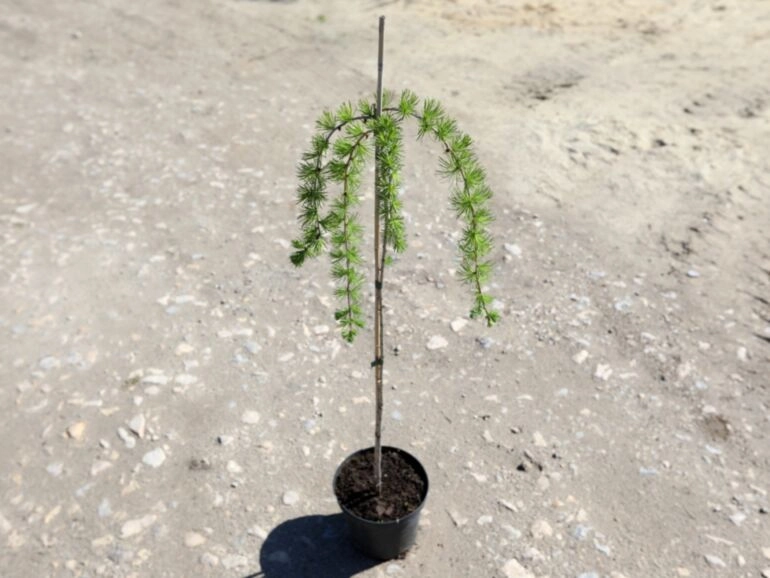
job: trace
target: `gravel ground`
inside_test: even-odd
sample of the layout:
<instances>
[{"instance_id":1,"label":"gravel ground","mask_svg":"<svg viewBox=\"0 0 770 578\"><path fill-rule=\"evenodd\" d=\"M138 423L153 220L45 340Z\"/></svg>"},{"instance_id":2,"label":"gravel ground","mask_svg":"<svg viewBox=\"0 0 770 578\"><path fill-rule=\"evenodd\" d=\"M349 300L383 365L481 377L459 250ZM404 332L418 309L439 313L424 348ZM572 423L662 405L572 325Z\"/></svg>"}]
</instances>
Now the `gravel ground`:
<instances>
[{"instance_id":1,"label":"gravel ground","mask_svg":"<svg viewBox=\"0 0 770 578\"><path fill-rule=\"evenodd\" d=\"M623 3L455 0L394 1L74 0L64 3L0 0L0 411L0 573L3 577L374 576L534 578L770 577L770 160L770 88L770 4L761 1L629 0ZM372 444L373 408L370 329L352 347L341 342L333 324L334 298L326 261L295 270L287 260L296 231L295 167L320 111L373 93L376 74L376 26L380 13L387 14L386 87L439 98L473 137L495 193L495 295L504 319L491 330L467 318L470 296L457 281L454 245L460 233L435 172L436 151L424 144L408 146L404 191L410 249L388 272L385 442L418 455L432 480L416 546L403 559L377 564L351 550L331 490L332 474L347 454Z\"/></svg>"}]
</instances>

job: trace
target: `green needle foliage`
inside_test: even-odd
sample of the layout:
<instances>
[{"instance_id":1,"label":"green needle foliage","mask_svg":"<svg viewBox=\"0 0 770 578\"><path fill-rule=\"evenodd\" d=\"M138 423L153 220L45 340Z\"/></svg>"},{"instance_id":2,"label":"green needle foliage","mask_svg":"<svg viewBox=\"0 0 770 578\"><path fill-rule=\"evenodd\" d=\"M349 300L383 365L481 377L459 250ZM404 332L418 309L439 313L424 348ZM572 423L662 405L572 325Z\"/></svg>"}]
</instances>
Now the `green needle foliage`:
<instances>
[{"instance_id":1,"label":"green needle foliage","mask_svg":"<svg viewBox=\"0 0 770 578\"><path fill-rule=\"evenodd\" d=\"M382 112L378 117L375 104L363 100L356 106L345 102L335 111L324 111L316 123L317 130L298 167L298 196L300 235L293 242L292 263L297 266L325 251L328 242L339 305L335 315L345 340L352 341L363 324L361 293L365 278L361 272L362 229L357 212L362 173L368 161L373 155L376 169L375 190L383 234L382 263L375 266L382 267L388 262L387 249L399 254L406 249L406 238L400 191L403 162L403 124L408 118L416 121L420 140L427 135L441 145L443 151L439 161L439 173L450 183L450 204L465 227L459 244L461 278L473 291L473 304L470 314L472 318L483 317L491 327L500 316L491 307L492 298L484 290L493 269L488 257L493 245L489 231L492 215L488 206L493 193L486 182L486 175L475 154L471 138L461 131L436 100L429 99L422 101L412 92L406 89L394 104L392 93L385 94ZM339 191L333 201L327 204L327 186L331 181Z\"/></svg>"}]
</instances>

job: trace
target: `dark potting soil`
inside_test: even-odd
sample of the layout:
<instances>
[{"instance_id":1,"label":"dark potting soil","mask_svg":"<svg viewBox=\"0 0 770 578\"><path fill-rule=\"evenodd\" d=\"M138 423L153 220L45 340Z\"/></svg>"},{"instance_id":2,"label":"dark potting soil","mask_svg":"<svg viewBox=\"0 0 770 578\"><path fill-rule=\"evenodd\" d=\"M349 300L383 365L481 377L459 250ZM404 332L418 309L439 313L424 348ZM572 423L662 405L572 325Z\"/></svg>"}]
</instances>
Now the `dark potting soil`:
<instances>
[{"instance_id":1,"label":"dark potting soil","mask_svg":"<svg viewBox=\"0 0 770 578\"><path fill-rule=\"evenodd\" d=\"M398 452L391 449L382 448L382 495L377 495L375 484L373 450L359 454L350 459L340 471L336 483L335 492L341 504L351 512L362 518L374 521L387 521L401 519L418 508L425 493L425 483L409 462Z\"/></svg>"}]
</instances>

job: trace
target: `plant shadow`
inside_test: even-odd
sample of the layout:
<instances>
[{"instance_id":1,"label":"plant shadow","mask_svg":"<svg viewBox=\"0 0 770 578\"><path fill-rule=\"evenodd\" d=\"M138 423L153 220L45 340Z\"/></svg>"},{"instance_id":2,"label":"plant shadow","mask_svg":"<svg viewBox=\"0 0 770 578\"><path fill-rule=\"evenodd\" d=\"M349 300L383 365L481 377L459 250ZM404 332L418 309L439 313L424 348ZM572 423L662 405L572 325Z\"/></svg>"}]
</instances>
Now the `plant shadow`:
<instances>
[{"instance_id":1,"label":"plant shadow","mask_svg":"<svg viewBox=\"0 0 770 578\"><path fill-rule=\"evenodd\" d=\"M333 515L315 515L301 517L284 522L271 531L265 540L260 551L260 563L261 571L243 578L349 578L381 563L365 556L353 547L342 513Z\"/></svg>"}]
</instances>

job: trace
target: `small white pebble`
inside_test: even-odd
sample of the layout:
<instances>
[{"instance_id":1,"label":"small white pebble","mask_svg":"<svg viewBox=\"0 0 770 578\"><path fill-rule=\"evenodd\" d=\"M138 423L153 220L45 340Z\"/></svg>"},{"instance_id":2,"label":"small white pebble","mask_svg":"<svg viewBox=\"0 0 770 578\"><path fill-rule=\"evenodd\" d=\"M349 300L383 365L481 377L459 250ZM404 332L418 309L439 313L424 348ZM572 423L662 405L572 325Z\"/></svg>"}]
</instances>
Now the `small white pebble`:
<instances>
[{"instance_id":1,"label":"small white pebble","mask_svg":"<svg viewBox=\"0 0 770 578\"><path fill-rule=\"evenodd\" d=\"M135 416L129 421L128 425L130 430L136 434L140 439L144 438L146 430L146 419L144 415L140 413Z\"/></svg>"},{"instance_id":2,"label":"small white pebble","mask_svg":"<svg viewBox=\"0 0 770 578\"><path fill-rule=\"evenodd\" d=\"M581 350L581 351L575 354L572 358L574 362L580 365L581 364L589 357L589 354L587 350Z\"/></svg>"},{"instance_id":3,"label":"small white pebble","mask_svg":"<svg viewBox=\"0 0 770 578\"><path fill-rule=\"evenodd\" d=\"M539 540L551 537L553 534L553 530L549 523L545 520L536 520L532 525L530 529L530 533L534 539Z\"/></svg>"},{"instance_id":4,"label":"small white pebble","mask_svg":"<svg viewBox=\"0 0 770 578\"><path fill-rule=\"evenodd\" d=\"M162 448L157 448L148 452L143 456L142 461L144 464L154 468L158 468L165 462L166 458L166 454Z\"/></svg>"},{"instance_id":5,"label":"small white pebble","mask_svg":"<svg viewBox=\"0 0 770 578\"><path fill-rule=\"evenodd\" d=\"M242 568L248 566L248 558L245 556L237 554L229 554L222 557L221 562L222 566L226 569L231 570L229 569Z\"/></svg>"},{"instance_id":6,"label":"small white pebble","mask_svg":"<svg viewBox=\"0 0 770 578\"><path fill-rule=\"evenodd\" d=\"M190 548L194 548L200 546L206 542L206 537L205 537L199 533L190 531L186 533L184 537L184 543L186 547Z\"/></svg>"},{"instance_id":7,"label":"small white pebble","mask_svg":"<svg viewBox=\"0 0 770 578\"><path fill-rule=\"evenodd\" d=\"M241 421L246 424L253 425L257 424L260 420L260 415L258 412L251 410L247 410L242 414Z\"/></svg>"},{"instance_id":8,"label":"small white pebble","mask_svg":"<svg viewBox=\"0 0 770 578\"><path fill-rule=\"evenodd\" d=\"M607 364L597 364L594 374L594 378L595 377L604 381L607 381L612 374L614 370Z\"/></svg>"},{"instance_id":9,"label":"small white pebble","mask_svg":"<svg viewBox=\"0 0 770 578\"><path fill-rule=\"evenodd\" d=\"M705 559L709 566L716 568L724 568L728 565L720 558L715 555L705 554Z\"/></svg>"},{"instance_id":10,"label":"small white pebble","mask_svg":"<svg viewBox=\"0 0 770 578\"><path fill-rule=\"evenodd\" d=\"M426 345L427 349L431 350L435 350L447 347L449 342L443 337L439 335L435 335L431 337Z\"/></svg>"},{"instance_id":11,"label":"small white pebble","mask_svg":"<svg viewBox=\"0 0 770 578\"><path fill-rule=\"evenodd\" d=\"M547 443L543 435L539 431L535 431L532 436L533 444L537 447L547 447Z\"/></svg>"},{"instance_id":12,"label":"small white pebble","mask_svg":"<svg viewBox=\"0 0 770 578\"><path fill-rule=\"evenodd\" d=\"M284 505L291 506L295 505L299 501L300 497L298 493L294 491L288 491L283 494L282 501Z\"/></svg>"}]
</instances>

